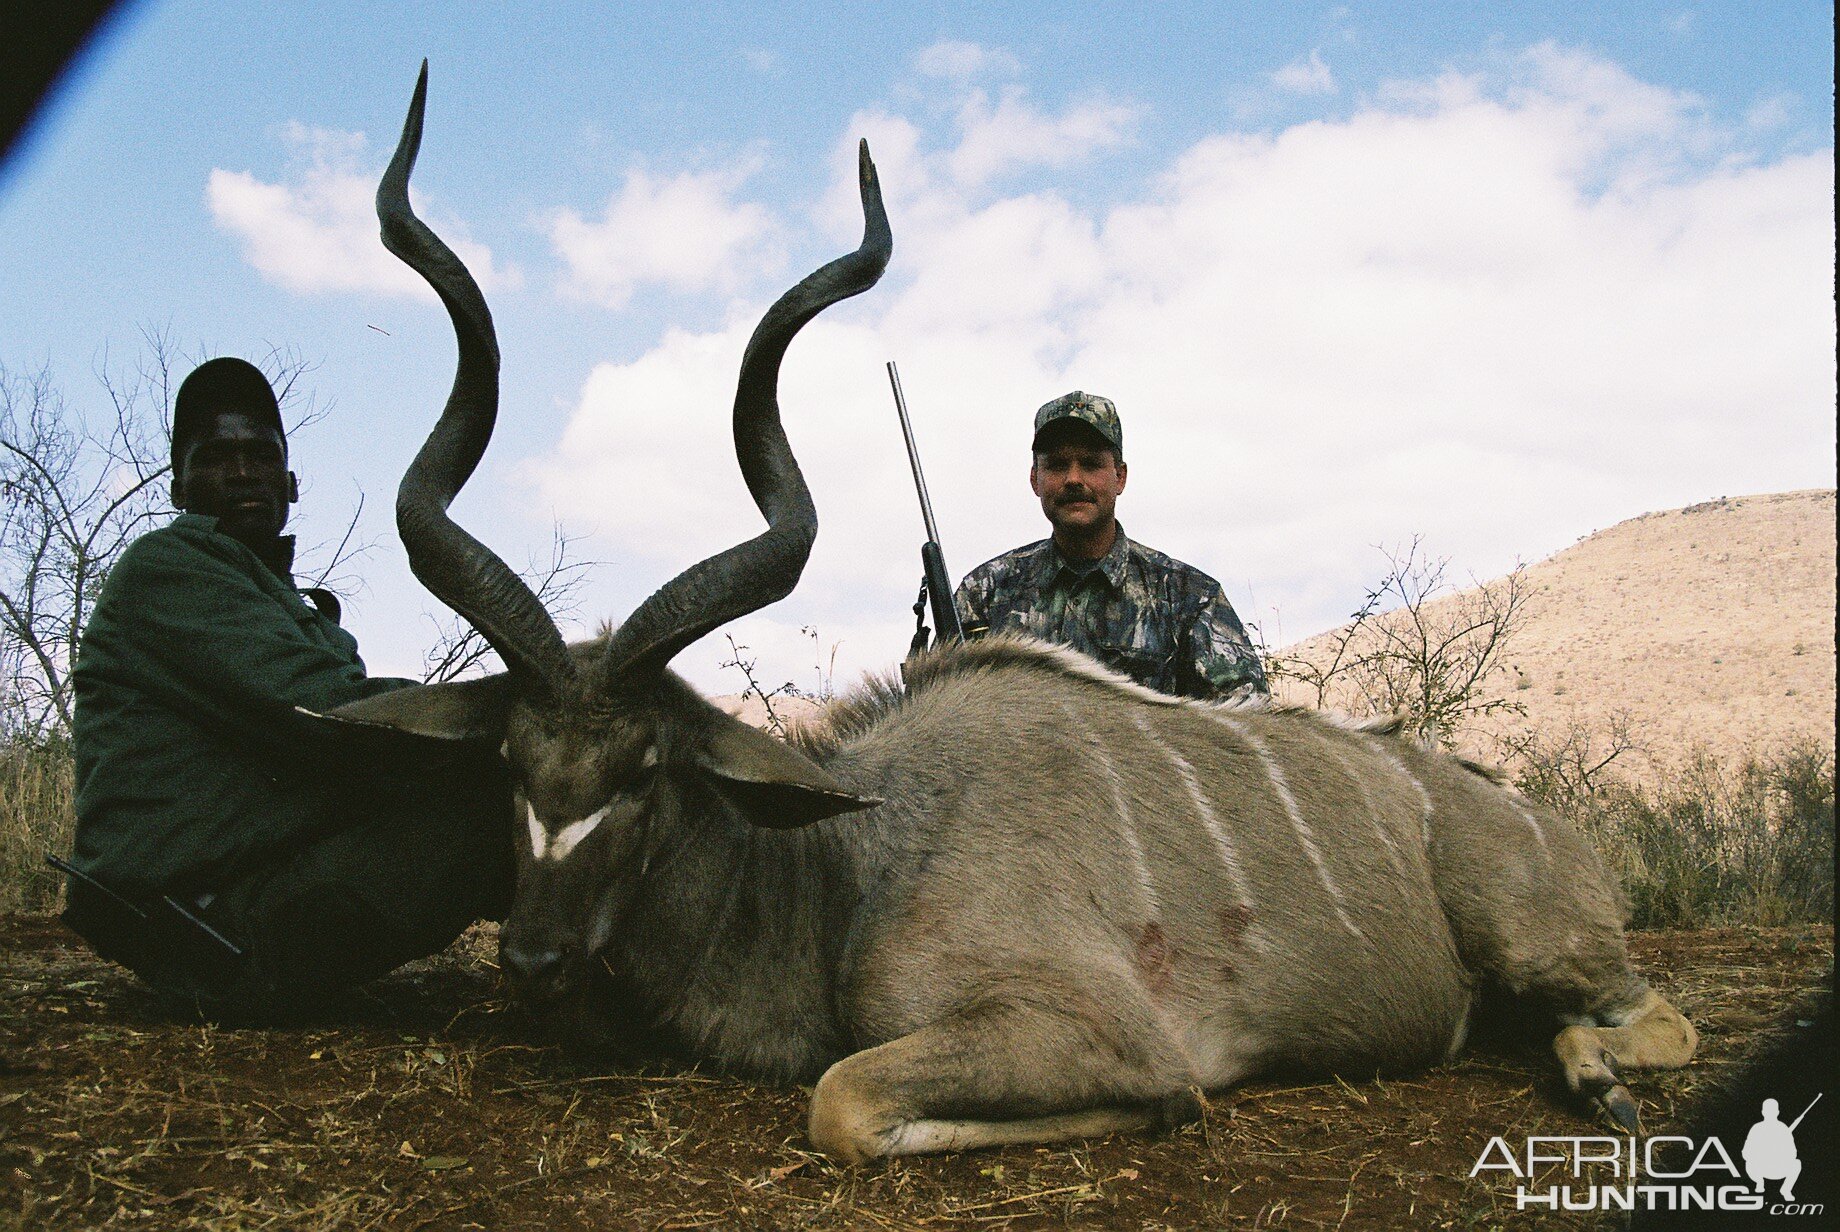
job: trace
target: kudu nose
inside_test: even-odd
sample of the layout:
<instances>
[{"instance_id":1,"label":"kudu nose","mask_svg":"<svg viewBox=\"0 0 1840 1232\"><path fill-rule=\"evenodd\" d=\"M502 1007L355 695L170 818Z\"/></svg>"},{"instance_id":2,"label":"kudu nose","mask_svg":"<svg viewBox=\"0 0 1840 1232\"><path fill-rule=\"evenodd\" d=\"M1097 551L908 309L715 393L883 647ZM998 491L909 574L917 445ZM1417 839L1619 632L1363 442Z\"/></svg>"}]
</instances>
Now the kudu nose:
<instances>
[{"instance_id":1,"label":"kudu nose","mask_svg":"<svg viewBox=\"0 0 1840 1232\"><path fill-rule=\"evenodd\" d=\"M568 950L561 945L541 940L526 941L520 938L510 937L501 940L501 964L506 972L521 989L538 995L551 994L559 990L568 956Z\"/></svg>"}]
</instances>

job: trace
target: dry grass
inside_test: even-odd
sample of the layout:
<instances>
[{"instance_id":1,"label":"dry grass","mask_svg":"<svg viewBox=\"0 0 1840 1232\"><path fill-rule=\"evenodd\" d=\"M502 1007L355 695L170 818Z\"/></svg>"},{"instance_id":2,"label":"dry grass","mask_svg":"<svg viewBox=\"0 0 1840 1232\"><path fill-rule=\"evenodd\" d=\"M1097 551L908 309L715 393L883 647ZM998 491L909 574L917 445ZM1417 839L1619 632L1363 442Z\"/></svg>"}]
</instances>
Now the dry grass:
<instances>
[{"instance_id":1,"label":"dry grass","mask_svg":"<svg viewBox=\"0 0 1840 1232\"><path fill-rule=\"evenodd\" d=\"M228 1030L176 1022L125 974L93 960L45 921L0 920L0 1228L291 1229L436 1229L1389 1228L1588 1227L1587 1218L1518 1215L1506 1186L1467 1175L1489 1135L1594 1133L1592 1122L1564 1103L1541 1040L1530 1049L1486 1039L1457 1064L1395 1079L1268 1080L1215 1097L1204 1122L1163 1137L1120 1136L1062 1147L1010 1149L841 1169L810 1153L803 1126L806 1093L680 1069L585 1070L552 1048L496 994L491 930L476 930L449 954L379 982L330 1021L291 1029ZM1703 1031L1703 1058L1685 1071L1637 1076L1650 1132L1679 1128L1691 1093L1720 1075L1831 970L1830 929L1643 934L1633 942L1639 964Z\"/></svg>"},{"instance_id":2,"label":"dry grass","mask_svg":"<svg viewBox=\"0 0 1840 1232\"><path fill-rule=\"evenodd\" d=\"M51 910L61 894L61 878L43 863L46 851L64 854L69 852L74 828L74 770L67 741L40 743L17 742L0 746L0 912Z\"/></svg>"},{"instance_id":3,"label":"dry grass","mask_svg":"<svg viewBox=\"0 0 1840 1232\"><path fill-rule=\"evenodd\" d=\"M1835 770L1832 752L1809 741L1729 765L1705 753L1689 761L1678 775L1651 788L1619 782L1549 800L1591 839L1628 894L1635 928L1701 927L1725 924L1774 925L1834 920Z\"/></svg>"}]
</instances>

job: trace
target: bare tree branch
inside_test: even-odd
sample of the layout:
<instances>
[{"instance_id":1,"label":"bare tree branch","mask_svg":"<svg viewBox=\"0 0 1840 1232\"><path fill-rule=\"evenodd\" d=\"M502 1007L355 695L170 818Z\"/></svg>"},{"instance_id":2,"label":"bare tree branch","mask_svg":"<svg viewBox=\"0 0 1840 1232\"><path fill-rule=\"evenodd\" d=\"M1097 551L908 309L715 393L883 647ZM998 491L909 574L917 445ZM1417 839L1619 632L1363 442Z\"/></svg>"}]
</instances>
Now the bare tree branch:
<instances>
[{"instance_id":1,"label":"bare tree branch","mask_svg":"<svg viewBox=\"0 0 1840 1232\"><path fill-rule=\"evenodd\" d=\"M1459 593L1445 579L1448 559L1425 557L1420 538L1414 537L1406 547L1386 551L1389 569L1380 582L1368 590L1347 623L1304 653L1273 656L1267 667L1273 678L1295 680L1314 692L1314 703L1371 715L1405 712L1407 728L1427 743L1453 745L1464 727L1485 714L1523 712L1520 703L1490 694L1489 682L1509 669L1505 656L1524 621L1531 596L1523 566L1504 577Z\"/></svg>"},{"instance_id":2,"label":"bare tree branch","mask_svg":"<svg viewBox=\"0 0 1840 1232\"><path fill-rule=\"evenodd\" d=\"M578 606L578 593L593 562L576 558L573 552L578 536L569 536L558 523L553 527L551 549L548 560L531 559L521 575L545 609L558 619L574 613ZM454 614L441 618L430 617L436 628L436 639L424 657L423 681L434 684L472 674L483 674L497 666L497 655L476 629Z\"/></svg>"},{"instance_id":3,"label":"bare tree branch","mask_svg":"<svg viewBox=\"0 0 1840 1232\"><path fill-rule=\"evenodd\" d=\"M328 550L323 547L311 549L297 557L296 570L311 570L303 586L310 588L323 588L348 599L361 585L360 578L346 570L368 555L375 546L375 539L356 540L356 533L366 501L365 494L359 489L355 504L338 541ZM316 566L309 563L320 555L326 553L325 564Z\"/></svg>"},{"instance_id":4,"label":"bare tree branch","mask_svg":"<svg viewBox=\"0 0 1840 1232\"><path fill-rule=\"evenodd\" d=\"M761 685L756 675L757 658L752 655L750 647L736 642L732 634L723 634L731 647L731 658L718 664L721 669L733 668L740 671L746 683L741 695L744 700L750 696L759 697L764 707L765 731L783 739L787 734L786 719L779 714L773 699L782 696L799 696L795 683L789 681L770 690Z\"/></svg>"},{"instance_id":5,"label":"bare tree branch","mask_svg":"<svg viewBox=\"0 0 1840 1232\"><path fill-rule=\"evenodd\" d=\"M1514 773L1516 784L1529 795L1563 811L1570 811L1603 788L1615 763L1650 751L1633 714L1624 708L1609 715L1607 723L1596 728L1574 720L1555 735L1536 732L1499 734L1495 739L1497 758Z\"/></svg>"}]
</instances>

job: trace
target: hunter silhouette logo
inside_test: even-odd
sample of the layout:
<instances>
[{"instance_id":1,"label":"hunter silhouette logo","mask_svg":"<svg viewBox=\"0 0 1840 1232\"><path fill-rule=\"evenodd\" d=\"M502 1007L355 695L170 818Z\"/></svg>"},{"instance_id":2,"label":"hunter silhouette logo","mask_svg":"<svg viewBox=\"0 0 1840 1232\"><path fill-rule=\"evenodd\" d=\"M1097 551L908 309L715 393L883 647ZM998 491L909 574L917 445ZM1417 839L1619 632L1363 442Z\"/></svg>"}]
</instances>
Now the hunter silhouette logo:
<instances>
[{"instance_id":1,"label":"hunter silhouette logo","mask_svg":"<svg viewBox=\"0 0 1840 1232\"><path fill-rule=\"evenodd\" d=\"M1818 1092L1814 1099L1793 1122L1784 1125L1779 1118L1779 1103L1774 1098L1765 1099L1761 1105L1762 1119L1753 1126L1746 1137L1742 1152L1746 1173L1753 1182L1758 1193L1763 1192L1767 1180L1781 1180L1781 1197L1785 1202L1794 1201L1793 1187L1802 1170L1793 1133L1822 1096Z\"/></svg>"}]
</instances>

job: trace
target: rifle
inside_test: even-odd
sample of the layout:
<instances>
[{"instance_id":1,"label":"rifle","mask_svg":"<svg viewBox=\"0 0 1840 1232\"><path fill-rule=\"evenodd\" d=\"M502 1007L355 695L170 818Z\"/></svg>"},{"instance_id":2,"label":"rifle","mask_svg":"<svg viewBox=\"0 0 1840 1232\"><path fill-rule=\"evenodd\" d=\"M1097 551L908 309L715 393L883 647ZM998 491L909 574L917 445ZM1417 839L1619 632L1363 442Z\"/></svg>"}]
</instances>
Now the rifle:
<instances>
[{"instance_id":1,"label":"rifle","mask_svg":"<svg viewBox=\"0 0 1840 1232\"><path fill-rule=\"evenodd\" d=\"M169 894L138 904L55 854L46 851L44 862L73 879L72 900L63 914L64 921L90 941L104 957L115 959L123 953L189 963L222 973L245 957L245 950L190 909L202 907L203 899L188 906ZM77 882L90 893L78 899Z\"/></svg>"},{"instance_id":2,"label":"rifle","mask_svg":"<svg viewBox=\"0 0 1840 1232\"><path fill-rule=\"evenodd\" d=\"M920 502L927 538L921 549L923 576L921 587L913 609L916 617L916 631L909 654L925 649L930 632L925 623L925 613L930 606L939 641L965 639L954 603L950 577L946 569L935 522L896 366L892 360L886 365Z\"/></svg>"}]
</instances>

